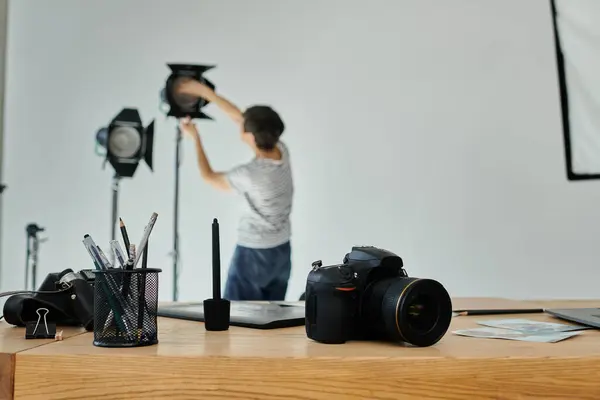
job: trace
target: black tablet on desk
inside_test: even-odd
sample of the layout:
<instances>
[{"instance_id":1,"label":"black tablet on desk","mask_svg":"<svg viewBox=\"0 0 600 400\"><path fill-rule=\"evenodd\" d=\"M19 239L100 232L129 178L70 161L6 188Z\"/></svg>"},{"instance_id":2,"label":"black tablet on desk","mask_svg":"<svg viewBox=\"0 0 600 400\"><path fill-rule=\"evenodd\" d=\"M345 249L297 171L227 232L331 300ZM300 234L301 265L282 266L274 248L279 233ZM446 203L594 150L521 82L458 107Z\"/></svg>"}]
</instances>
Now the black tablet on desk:
<instances>
[{"instance_id":1,"label":"black tablet on desk","mask_svg":"<svg viewBox=\"0 0 600 400\"><path fill-rule=\"evenodd\" d=\"M304 302L276 302L231 301L230 318L230 325L258 329L274 329L301 326L305 325L305 311ZM195 303L174 303L159 305L157 314L161 317L189 320L193 321L204 322L203 302Z\"/></svg>"}]
</instances>

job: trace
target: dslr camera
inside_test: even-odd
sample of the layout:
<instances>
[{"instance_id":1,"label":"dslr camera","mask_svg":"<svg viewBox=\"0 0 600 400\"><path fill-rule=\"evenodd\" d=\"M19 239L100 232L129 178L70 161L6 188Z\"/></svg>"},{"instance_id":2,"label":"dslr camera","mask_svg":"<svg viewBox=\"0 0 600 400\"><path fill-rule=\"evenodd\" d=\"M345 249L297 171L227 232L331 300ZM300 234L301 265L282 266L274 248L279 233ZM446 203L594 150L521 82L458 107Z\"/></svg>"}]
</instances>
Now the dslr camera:
<instances>
[{"instance_id":1,"label":"dslr camera","mask_svg":"<svg viewBox=\"0 0 600 400\"><path fill-rule=\"evenodd\" d=\"M421 347L431 346L438 342L448 330L452 316L452 305L450 296L442 284L434 280L411 277L404 270L402 258L389 251L371 246L354 246L350 253L346 254L342 264L323 266L321 261L315 261L307 279L305 298L305 325L307 336L311 339L326 344L340 344L350 340L380 340L402 342Z\"/></svg>"}]
</instances>

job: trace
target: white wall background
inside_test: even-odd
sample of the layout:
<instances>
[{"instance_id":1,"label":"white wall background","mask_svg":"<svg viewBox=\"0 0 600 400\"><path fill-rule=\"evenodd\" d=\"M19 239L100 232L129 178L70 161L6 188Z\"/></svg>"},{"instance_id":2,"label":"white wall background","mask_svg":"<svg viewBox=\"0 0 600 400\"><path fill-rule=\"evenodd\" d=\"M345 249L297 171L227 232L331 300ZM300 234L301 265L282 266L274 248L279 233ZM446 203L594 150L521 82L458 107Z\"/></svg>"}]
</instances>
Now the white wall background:
<instances>
[{"instance_id":1,"label":"white wall background","mask_svg":"<svg viewBox=\"0 0 600 400\"><path fill-rule=\"evenodd\" d=\"M7 5L7 0L0 0L0 184L3 184L3 153L4 155L3 146L4 111L5 77L6 52L7 36L7 14L8 10ZM2 253L2 231L1 227L2 217L2 195L0 195L0 256ZM0 288L2 285L1 256L0 258Z\"/></svg>"},{"instance_id":2,"label":"white wall background","mask_svg":"<svg viewBox=\"0 0 600 400\"><path fill-rule=\"evenodd\" d=\"M102 160L94 155L94 132L125 106L138 107L145 123L157 117L155 173L141 165L134 179L122 183L120 211L136 243L151 212L160 213L150 244L151 266L162 268L161 299L170 300L174 158L174 124L158 112L158 92L168 74L166 62L214 63L219 66L209 75L219 89L242 107L261 102L272 104L282 113L288 128L284 137L292 150L297 192L293 216L293 270L288 299L300 296L311 261L339 262L353 244L371 244L393 250L404 258L409 274L441 280L454 296L553 297L599 297L600 183L570 183L566 182L550 10L547 0L453 0L293 1L103 0L20 0L11 2L10 11L4 176L10 187L4 198L2 248L3 290L22 287L25 258L25 225L33 221L47 228L48 241L41 246L39 282L48 271L92 266L80 240L88 232L101 244L109 240L111 169L101 170ZM210 226L213 216L221 219L223 274L235 243L237 198L212 191L200 180L191 143L185 141L181 181L181 252L180 300L202 300L210 295ZM233 126L217 109L208 109L217 121L200 123L207 152L215 168L223 170L251 157Z\"/></svg>"}]
</instances>

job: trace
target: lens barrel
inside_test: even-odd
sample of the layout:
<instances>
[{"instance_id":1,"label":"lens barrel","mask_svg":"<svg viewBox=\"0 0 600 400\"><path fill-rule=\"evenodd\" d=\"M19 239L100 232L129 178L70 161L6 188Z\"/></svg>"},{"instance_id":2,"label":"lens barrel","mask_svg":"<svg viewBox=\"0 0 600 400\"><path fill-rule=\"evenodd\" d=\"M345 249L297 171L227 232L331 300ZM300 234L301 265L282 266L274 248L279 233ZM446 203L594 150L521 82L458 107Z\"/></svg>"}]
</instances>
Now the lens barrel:
<instances>
[{"instance_id":1,"label":"lens barrel","mask_svg":"<svg viewBox=\"0 0 600 400\"><path fill-rule=\"evenodd\" d=\"M452 305L450 296L444 287L436 280L405 277L395 277L373 282L366 291L363 298L362 312L365 328L372 330L375 335L388 340L405 342L417 346L424 347L434 345L447 333L452 317Z\"/></svg>"}]
</instances>

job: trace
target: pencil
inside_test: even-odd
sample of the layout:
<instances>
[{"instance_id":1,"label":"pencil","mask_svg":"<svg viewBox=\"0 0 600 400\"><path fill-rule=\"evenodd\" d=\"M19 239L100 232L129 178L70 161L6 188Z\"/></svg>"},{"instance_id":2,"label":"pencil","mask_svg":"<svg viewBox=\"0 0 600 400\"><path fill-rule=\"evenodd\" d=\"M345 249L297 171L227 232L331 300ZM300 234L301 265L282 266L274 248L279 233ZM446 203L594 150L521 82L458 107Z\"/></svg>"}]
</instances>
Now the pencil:
<instances>
[{"instance_id":1,"label":"pencil","mask_svg":"<svg viewBox=\"0 0 600 400\"><path fill-rule=\"evenodd\" d=\"M124 223L122 219L120 217L119 220L120 229L123 239L126 251L131 258L131 254L129 254L130 244L130 243L127 231Z\"/></svg>"},{"instance_id":2,"label":"pencil","mask_svg":"<svg viewBox=\"0 0 600 400\"><path fill-rule=\"evenodd\" d=\"M545 309L492 309L488 310L482 309L477 310L457 310L453 311L460 316L479 315L496 315L519 314L526 314L543 313Z\"/></svg>"}]
</instances>

